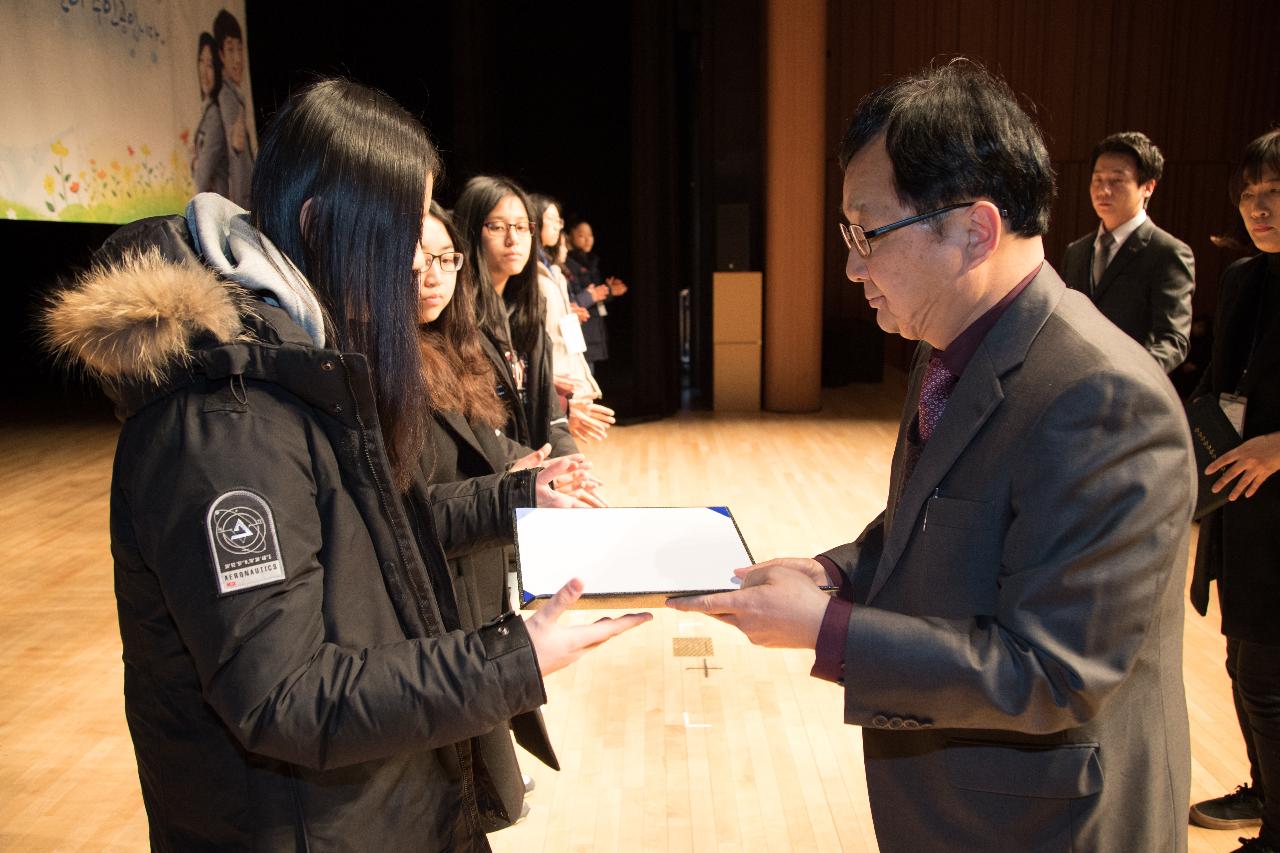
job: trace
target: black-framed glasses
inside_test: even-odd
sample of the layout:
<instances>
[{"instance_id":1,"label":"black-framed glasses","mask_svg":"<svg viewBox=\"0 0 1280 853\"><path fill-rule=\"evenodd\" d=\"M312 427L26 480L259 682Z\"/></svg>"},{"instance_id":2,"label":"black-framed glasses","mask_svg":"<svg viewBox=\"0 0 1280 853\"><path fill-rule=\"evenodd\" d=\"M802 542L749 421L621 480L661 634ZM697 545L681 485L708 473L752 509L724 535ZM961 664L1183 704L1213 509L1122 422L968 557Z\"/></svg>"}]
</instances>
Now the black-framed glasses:
<instances>
[{"instance_id":1,"label":"black-framed glasses","mask_svg":"<svg viewBox=\"0 0 1280 853\"><path fill-rule=\"evenodd\" d=\"M439 268L442 272L451 273L456 273L462 268L465 262L465 255L461 252L446 252L438 255L434 255L430 253L424 253L425 263L424 270L429 269L432 263L438 263Z\"/></svg>"},{"instance_id":2,"label":"black-framed glasses","mask_svg":"<svg viewBox=\"0 0 1280 853\"><path fill-rule=\"evenodd\" d=\"M942 214L956 209L972 206L976 201L953 204L928 212L911 216L871 230L864 230L861 225L837 222L846 246L851 250L856 249L862 258L871 257L871 241L898 229Z\"/></svg>"},{"instance_id":3,"label":"black-framed glasses","mask_svg":"<svg viewBox=\"0 0 1280 853\"><path fill-rule=\"evenodd\" d=\"M498 220L491 220L483 223L484 230L491 236L496 237L511 232L518 238L528 237L531 233L531 223L527 220L519 220L515 222L506 222Z\"/></svg>"}]
</instances>

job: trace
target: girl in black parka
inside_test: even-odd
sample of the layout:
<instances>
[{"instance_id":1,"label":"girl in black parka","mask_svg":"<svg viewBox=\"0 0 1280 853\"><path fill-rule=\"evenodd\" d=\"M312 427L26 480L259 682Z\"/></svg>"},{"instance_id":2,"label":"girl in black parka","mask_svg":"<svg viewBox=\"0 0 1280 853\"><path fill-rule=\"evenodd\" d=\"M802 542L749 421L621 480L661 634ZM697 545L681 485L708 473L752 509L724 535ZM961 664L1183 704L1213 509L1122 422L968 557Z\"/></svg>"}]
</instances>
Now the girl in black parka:
<instances>
[{"instance_id":1,"label":"girl in black parka","mask_svg":"<svg viewBox=\"0 0 1280 853\"><path fill-rule=\"evenodd\" d=\"M485 850L484 830L511 820L487 767L485 736L545 702L541 675L566 665L592 645L643 620L640 615L568 629L555 618L582 590L575 580L527 622L509 612L481 626L464 622L431 514L405 512L428 436L421 405L427 394L415 322L419 281L413 262L439 161L420 124L385 95L350 82L328 79L289 98L265 135L254 174L252 215L213 193L195 197L184 216L158 217L124 227L109 240L94 271L54 301L46 318L51 344L100 378L123 418L111 490L111 541L123 652L125 705L155 850Z\"/></svg>"}]
</instances>

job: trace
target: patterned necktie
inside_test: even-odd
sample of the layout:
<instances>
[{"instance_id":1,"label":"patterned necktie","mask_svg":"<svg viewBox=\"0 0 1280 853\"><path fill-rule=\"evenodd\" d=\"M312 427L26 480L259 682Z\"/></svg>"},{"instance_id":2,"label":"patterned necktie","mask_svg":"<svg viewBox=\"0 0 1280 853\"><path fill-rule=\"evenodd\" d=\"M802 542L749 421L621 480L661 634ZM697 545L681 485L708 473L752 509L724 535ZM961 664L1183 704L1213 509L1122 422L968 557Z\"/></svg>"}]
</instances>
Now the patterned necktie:
<instances>
[{"instance_id":1,"label":"patterned necktie","mask_svg":"<svg viewBox=\"0 0 1280 853\"><path fill-rule=\"evenodd\" d=\"M943 415L948 399L959 378L952 374L943 363L940 357L935 355L930 358L921 384L918 408L918 422L917 429L921 444L927 443Z\"/></svg>"},{"instance_id":2,"label":"patterned necktie","mask_svg":"<svg viewBox=\"0 0 1280 853\"><path fill-rule=\"evenodd\" d=\"M1092 273L1092 286L1097 286L1104 274L1110 258L1111 249L1115 242L1114 236L1109 231L1104 231L1096 241L1093 260Z\"/></svg>"}]
</instances>

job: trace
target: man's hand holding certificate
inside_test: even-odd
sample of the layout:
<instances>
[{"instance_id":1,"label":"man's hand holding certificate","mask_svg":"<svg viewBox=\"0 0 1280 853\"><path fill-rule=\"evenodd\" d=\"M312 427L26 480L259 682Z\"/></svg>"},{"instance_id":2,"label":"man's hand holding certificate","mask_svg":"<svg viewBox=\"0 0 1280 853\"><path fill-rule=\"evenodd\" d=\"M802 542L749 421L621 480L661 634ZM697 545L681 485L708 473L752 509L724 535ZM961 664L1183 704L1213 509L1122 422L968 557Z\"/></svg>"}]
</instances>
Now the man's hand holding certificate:
<instances>
[{"instance_id":1,"label":"man's hand holding certificate","mask_svg":"<svg viewBox=\"0 0 1280 853\"><path fill-rule=\"evenodd\" d=\"M823 588L829 580L825 569L815 560L804 558L780 558L737 570L733 573L742 579L742 588L734 591L668 599L668 606L676 610L702 612L738 628L756 645L779 648L814 648L830 596Z\"/></svg>"}]
</instances>

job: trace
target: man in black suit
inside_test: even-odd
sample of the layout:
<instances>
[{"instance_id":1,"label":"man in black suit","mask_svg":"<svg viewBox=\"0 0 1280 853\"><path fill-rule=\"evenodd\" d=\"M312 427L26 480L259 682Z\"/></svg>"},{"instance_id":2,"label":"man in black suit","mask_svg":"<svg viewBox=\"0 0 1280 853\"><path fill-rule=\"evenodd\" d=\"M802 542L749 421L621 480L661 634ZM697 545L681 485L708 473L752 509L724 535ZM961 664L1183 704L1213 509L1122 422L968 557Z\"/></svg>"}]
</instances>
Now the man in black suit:
<instances>
[{"instance_id":1,"label":"man in black suit","mask_svg":"<svg viewBox=\"0 0 1280 853\"><path fill-rule=\"evenodd\" d=\"M1146 348L1168 374L1184 361L1188 352L1194 284L1194 258L1191 248L1152 223L1145 210L1163 171L1164 156L1144 133L1123 131L1104 138L1092 151L1091 202L1101 221L1096 232L1081 237L1066 249L1062 275L1069 287L1088 295L1105 316Z\"/></svg>"}]
</instances>

